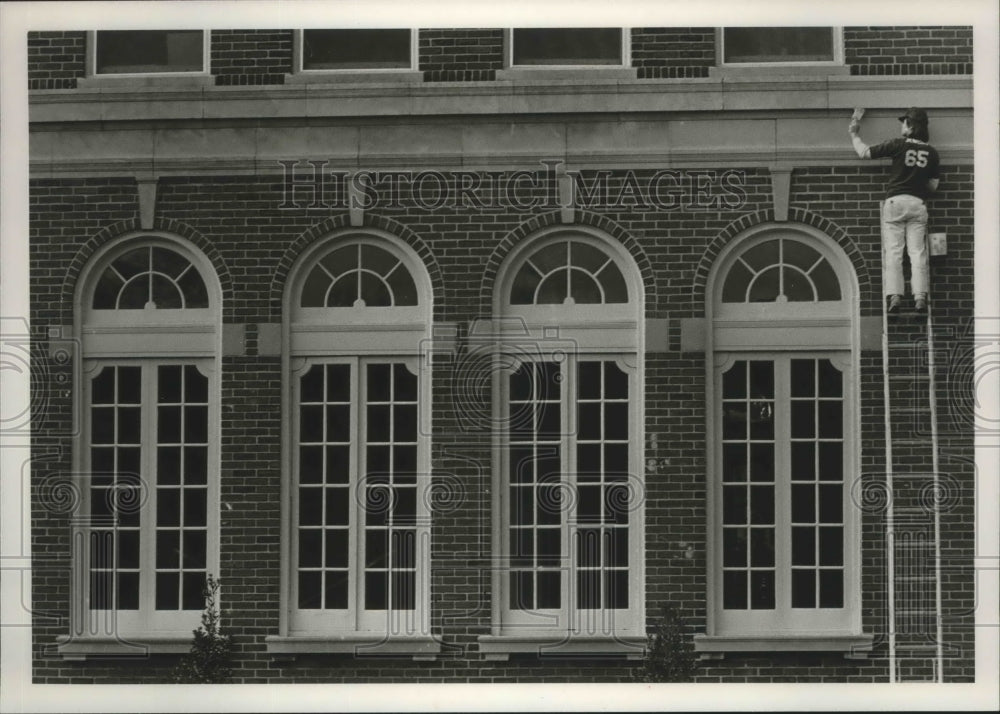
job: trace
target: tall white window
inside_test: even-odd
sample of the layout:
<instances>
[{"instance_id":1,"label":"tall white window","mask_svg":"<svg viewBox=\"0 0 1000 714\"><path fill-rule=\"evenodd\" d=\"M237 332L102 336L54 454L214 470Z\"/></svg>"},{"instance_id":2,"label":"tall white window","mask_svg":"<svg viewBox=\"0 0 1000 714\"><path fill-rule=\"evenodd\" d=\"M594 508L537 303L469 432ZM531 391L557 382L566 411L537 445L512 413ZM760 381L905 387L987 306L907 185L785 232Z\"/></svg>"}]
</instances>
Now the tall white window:
<instances>
[{"instance_id":1,"label":"tall white window","mask_svg":"<svg viewBox=\"0 0 1000 714\"><path fill-rule=\"evenodd\" d=\"M389 235L356 232L335 236L302 256L290 279L286 302L289 382L287 466L290 474L288 531L287 618L281 641L285 644L316 638L350 643L429 636L429 557L430 517L427 501L429 482L429 375L419 356L430 320L430 289L424 266L411 249Z\"/></svg>"},{"instance_id":2,"label":"tall white window","mask_svg":"<svg viewBox=\"0 0 1000 714\"><path fill-rule=\"evenodd\" d=\"M496 539L498 570L496 578L493 635L481 639L480 648L495 655L565 646L574 651L617 652L621 643L643 633L643 504L641 336L638 327L643 299L631 258L618 243L595 231L558 229L536 237L511 255L498 276L495 306L497 449Z\"/></svg>"},{"instance_id":3,"label":"tall white window","mask_svg":"<svg viewBox=\"0 0 1000 714\"><path fill-rule=\"evenodd\" d=\"M827 239L810 231L765 226L732 246L719 260L712 274L709 313L712 324L710 407L712 536L709 636L755 638L775 649L774 638L829 637L860 635L858 517L849 494L859 473L857 400L856 291L846 256Z\"/></svg>"},{"instance_id":4,"label":"tall white window","mask_svg":"<svg viewBox=\"0 0 1000 714\"><path fill-rule=\"evenodd\" d=\"M220 294L212 269L201 254L171 237L144 233L120 240L94 259L83 272L77 295L77 322L82 354L80 387L82 427L75 458L82 476L83 509L74 522L75 602L72 640L189 637L205 604L202 592L208 572L218 573L218 325Z\"/></svg>"}]
</instances>

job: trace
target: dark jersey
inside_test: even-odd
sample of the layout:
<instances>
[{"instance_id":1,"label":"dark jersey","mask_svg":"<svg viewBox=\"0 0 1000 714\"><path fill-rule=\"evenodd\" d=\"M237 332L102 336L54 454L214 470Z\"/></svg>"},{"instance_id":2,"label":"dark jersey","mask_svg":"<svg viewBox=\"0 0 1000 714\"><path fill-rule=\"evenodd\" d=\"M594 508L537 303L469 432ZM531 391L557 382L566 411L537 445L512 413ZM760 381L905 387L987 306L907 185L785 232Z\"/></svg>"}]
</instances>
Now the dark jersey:
<instances>
[{"instance_id":1,"label":"dark jersey","mask_svg":"<svg viewBox=\"0 0 1000 714\"><path fill-rule=\"evenodd\" d=\"M891 172L886 191L886 198L903 194L912 195L925 201L929 193L927 183L929 179L939 178L939 154L930 144L909 138L896 138L870 147L871 159L892 158Z\"/></svg>"}]
</instances>

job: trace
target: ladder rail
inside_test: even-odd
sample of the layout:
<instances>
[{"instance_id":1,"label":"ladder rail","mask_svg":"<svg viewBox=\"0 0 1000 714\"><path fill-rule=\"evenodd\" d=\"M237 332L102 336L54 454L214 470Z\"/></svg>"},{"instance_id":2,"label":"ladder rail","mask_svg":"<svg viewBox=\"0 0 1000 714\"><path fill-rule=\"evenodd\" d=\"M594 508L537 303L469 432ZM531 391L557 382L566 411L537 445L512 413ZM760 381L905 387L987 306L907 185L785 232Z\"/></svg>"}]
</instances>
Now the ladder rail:
<instances>
[{"instance_id":1,"label":"ladder rail","mask_svg":"<svg viewBox=\"0 0 1000 714\"><path fill-rule=\"evenodd\" d=\"M928 393L930 412L932 459L933 499L932 504L933 516L935 602L934 610L936 625L936 681L943 684L943 622L941 582L941 560L940 507L944 499L940 491L939 460L939 441L936 394L935 357L932 312L930 301L928 300L926 324L927 332L928 366Z\"/></svg>"},{"instance_id":2,"label":"ladder rail","mask_svg":"<svg viewBox=\"0 0 1000 714\"><path fill-rule=\"evenodd\" d=\"M884 294L884 283L887 272L884 212L885 208L884 202L880 202L880 214L879 221L881 234L883 293L881 301L882 321L882 363L885 445L886 508L887 592L887 604L889 672L889 683L896 683L895 573L895 539L893 509L893 461L889 369L889 350L887 300Z\"/></svg>"}]
</instances>

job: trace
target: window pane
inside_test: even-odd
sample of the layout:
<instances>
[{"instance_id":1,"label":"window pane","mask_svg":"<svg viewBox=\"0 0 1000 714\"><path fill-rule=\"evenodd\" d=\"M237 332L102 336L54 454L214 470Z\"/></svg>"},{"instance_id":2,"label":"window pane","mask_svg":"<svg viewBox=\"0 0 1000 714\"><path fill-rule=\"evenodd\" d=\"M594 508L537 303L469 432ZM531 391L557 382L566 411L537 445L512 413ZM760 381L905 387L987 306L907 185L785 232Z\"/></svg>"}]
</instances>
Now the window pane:
<instances>
[{"instance_id":1,"label":"window pane","mask_svg":"<svg viewBox=\"0 0 1000 714\"><path fill-rule=\"evenodd\" d=\"M823 360L818 360L818 366L819 374L818 378L819 384L819 397L842 397L842 373L828 360Z\"/></svg>"},{"instance_id":2,"label":"window pane","mask_svg":"<svg viewBox=\"0 0 1000 714\"><path fill-rule=\"evenodd\" d=\"M348 594L349 580L347 574L341 571L325 572L325 590L324 607L327 609L346 609L348 606Z\"/></svg>"},{"instance_id":3,"label":"window pane","mask_svg":"<svg viewBox=\"0 0 1000 714\"><path fill-rule=\"evenodd\" d=\"M599 304L603 302L602 292L598 282L588 274L579 270L572 270L570 273L570 295L577 304Z\"/></svg>"},{"instance_id":4,"label":"window pane","mask_svg":"<svg viewBox=\"0 0 1000 714\"><path fill-rule=\"evenodd\" d=\"M724 28L724 55L726 63L768 62L805 62L832 61L834 57L832 27L748 27L746 28Z\"/></svg>"},{"instance_id":5,"label":"window pane","mask_svg":"<svg viewBox=\"0 0 1000 714\"><path fill-rule=\"evenodd\" d=\"M139 31L130 30L126 31L97 31L96 70L98 74L148 73L158 72L201 72L203 67L203 32L196 30L145 30Z\"/></svg>"},{"instance_id":6,"label":"window pane","mask_svg":"<svg viewBox=\"0 0 1000 714\"><path fill-rule=\"evenodd\" d=\"M780 268L774 266L757 275L750 288L748 297L750 302L771 302L775 301L780 293Z\"/></svg>"},{"instance_id":7,"label":"window pane","mask_svg":"<svg viewBox=\"0 0 1000 714\"><path fill-rule=\"evenodd\" d=\"M300 571L298 575L298 607L301 609L320 609L322 600L322 573L319 571Z\"/></svg>"},{"instance_id":8,"label":"window pane","mask_svg":"<svg viewBox=\"0 0 1000 714\"><path fill-rule=\"evenodd\" d=\"M839 569L834 570L821 570L819 574L820 598L819 606L826 608L839 608L843 607L843 571Z\"/></svg>"},{"instance_id":9,"label":"window pane","mask_svg":"<svg viewBox=\"0 0 1000 714\"><path fill-rule=\"evenodd\" d=\"M815 361L808 359L793 359L791 362L791 395L793 398L812 397L816 395L815 386Z\"/></svg>"},{"instance_id":10,"label":"window pane","mask_svg":"<svg viewBox=\"0 0 1000 714\"><path fill-rule=\"evenodd\" d=\"M747 297L747 289L754 274L741 262L737 261L730 269L723 286L722 301L726 303L741 303L746 301Z\"/></svg>"},{"instance_id":11,"label":"window pane","mask_svg":"<svg viewBox=\"0 0 1000 714\"><path fill-rule=\"evenodd\" d=\"M303 69L311 70L334 69L374 69L409 68L411 64L410 55L410 43L411 31L407 29L349 29L327 30L303 30Z\"/></svg>"},{"instance_id":12,"label":"window pane","mask_svg":"<svg viewBox=\"0 0 1000 714\"><path fill-rule=\"evenodd\" d=\"M826 259L822 259L824 260L812 270L810 276L813 281L820 301L839 301L841 298L841 293L839 285L839 281L832 267Z\"/></svg>"},{"instance_id":13,"label":"window pane","mask_svg":"<svg viewBox=\"0 0 1000 714\"><path fill-rule=\"evenodd\" d=\"M815 461L815 442L806 442L798 441L791 444L791 480L806 481L814 480L816 468Z\"/></svg>"},{"instance_id":14,"label":"window pane","mask_svg":"<svg viewBox=\"0 0 1000 714\"><path fill-rule=\"evenodd\" d=\"M542 277L530 262L520 268L512 284L510 296L510 301L511 305L534 304L535 291Z\"/></svg>"},{"instance_id":15,"label":"window pane","mask_svg":"<svg viewBox=\"0 0 1000 714\"><path fill-rule=\"evenodd\" d=\"M816 564L815 551L815 529L810 526L806 527L792 527L792 564L808 566Z\"/></svg>"},{"instance_id":16,"label":"window pane","mask_svg":"<svg viewBox=\"0 0 1000 714\"><path fill-rule=\"evenodd\" d=\"M544 29L513 29L513 65L616 65L622 63L622 32L620 28L548 28Z\"/></svg>"},{"instance_id":17,"label":"window pane","mask_svg":"<svg viewBox=\"0 0 1000 714\"><path fill-rule=\"evenodd\" d=\"M775 605L775 595L774 586L775 576L773 571L769 570L759 571L753 569L750 573L750 591L751 609L774 609Z\"/></svg>"},{"instance_id":18,"label":"window pane","mask_svg":"<svg viewBox=\"0 0 1000 714\"><path fill-rule=\"evenodd\" d=\"M538 290L536 304L563 304L568 294L567 281L567 275L566 271L561 270L552 274L543 280Z\"/></svg>"},{"instance_id":19,"label":"window pane","mask_svg":"<svg viewBox=\"0 0 1000 714\"><path fill-rule=\"evenodd\" d=\"M366 273L361 273L361 297L366 307L384 307L392 305L392 297L386 284L379 277Z\"/></svg>"},{"instance_id":20,"label":"window pane","mask_svg":"<svg viewBox=\"0 0 1000 714\"><path fill-rule=\"evenodd\" d=\"M747 553L748 555L747 530L743 528L725 528L723 531L723 567L732 567L745 568L748 564Z\"/></svg>"},{"instance_id":21,"label":"window pane","mask_svg":"<svg viewBox=\"0 0 1000 714\"><path fill-rule=\"evenodd\" d=\"M724 609L747 609L747 572L742 571L725 571L723 574L723 605Z\"/></svg>"},{"instance_id":22,"label":"window pane","mask_svg":"<svg viewBox=\"0 0 1000 714\"><path fill-rule=\"evenodd\" d=\"M820 480L831 480L838 481L843 479L843 444L839 442L819 442L819 449L820 458L819 463L819 476Z\"/></svg>"},{"instance_id":23,"label":"window pane","mask_svg":"<svg viewBox=\"0 0 1000 714\"><path fill-rule=\"evenodd\" d=\"M773 567L775 563L775 554L774 533L773 529L762 529L756 528L750 530L751 541L750 556L750 563L751 567Z\"/></svg>"},{"instance_id":24,"label":"window pane","mask_svg":"<svg viewBox=\"0 0 1000 714\"><path fill-rule=\"evenodd\" d=\"M152 301L157 309L180 309L184 307L183 299L181 294L174 282L158 274L151 275L151 294Z\"/></svg>"},{"instance_id":25,"label":"window pane","mask_svg":"<svg viewBox=\"0 0 1000 714\"><path fill-rule=\"evenodd\" d=\"M813 302L815 297L811 283L805 275L791 267L785 266L783 269L783 293L789 302Z\"/></svg>"},{"instance_id":26,"label":"window pane","mask_svg":"<svg viewBox=\"0 0 1000 714\"><path fill-rule=\"evenodd\" d=\"M746 448L746 444L723 444L723 482L745 482L747 478Z\"/></svg>"},{"instance_id":27,"label":"window pane","mask_svg":"<svg viewBox=\"0 0 1000 714\"><path fill-rule=\"evenodd\" d=\"M792 608L811 608L815 607L815 571L809 569L805 570L792 570Z\"/></svg>"}]
</instances>

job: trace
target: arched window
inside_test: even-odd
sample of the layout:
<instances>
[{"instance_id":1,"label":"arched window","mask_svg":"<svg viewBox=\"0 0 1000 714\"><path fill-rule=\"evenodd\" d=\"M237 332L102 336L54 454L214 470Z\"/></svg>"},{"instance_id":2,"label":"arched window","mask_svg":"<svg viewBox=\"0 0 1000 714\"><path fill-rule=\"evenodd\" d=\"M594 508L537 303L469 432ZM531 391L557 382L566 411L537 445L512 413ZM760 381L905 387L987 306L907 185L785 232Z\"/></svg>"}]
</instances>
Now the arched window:
<instances>
[{"instance_id":1,"label":"arched window","mask_svg":"<svg viewBox=\"0 0 1000 714\"><path fill-rule=\"evenodd\" d=\"M76 333L80 341L80 400L81 428L74 459L82 476L83 510L76 527L74 542L76 608L70 640L62 646L65 654L89 649L88 642L106 640L132 641L166 649L185 647L204 607L203 589L207 573L218 573L218 339L221 292L208 259L186 243L166 234L142 233L116 240L92 259L81 274L76 296Z\"/></svg>"},{"instance_id":2,"label":"arched window","mask_svg":"<svg viewBox=\"0 0 1000 714\"><path fill-rule=\"evenodd\" d=\"M644 488L642 452L643 416L642 341L643 291L634 262L622 245L599 231L557 228L539 234L515 249L498 271L492 335L470 336L496 352L496 455L495 541L496 549L494 633L480 639L480 649L496 659L518 651L639 655L644 629L642 497Z\"/></svg>"},{"instance_id":3,"label":"arched window","mask_svg":"<svg viewBox=\"0 0 1000 714\"><path fill-rule=\"evenodd\" d=\"M393 236L374 231L340 233L314 246L296 262L286 288L287 394L286 466L289 486L285 624L280 635L268 641L272 652L341 651L370 648L372 652L426 653L436 651L429 631L429 514L426 496L430 481L429 436L429 373L421 360L422 342L430 335L431 293L426 270L414 251Z\"/></svg>"},{"instance_id":4,"label":"arched window","mask_svg":"<svg viewBox=\"0 0 1000 714\"><path fill-rule=\"evenodd\" d=\"M696 638L699 649L847 649L860 642L859 519L849 497L853 481L859 475L857 396L857 288L848 259L832 241L808 227L761 226L735 242L720 256L710 276L708 314L711 330L709 397L711 540L709 636Z\"/></svg>"}]
</instances>

